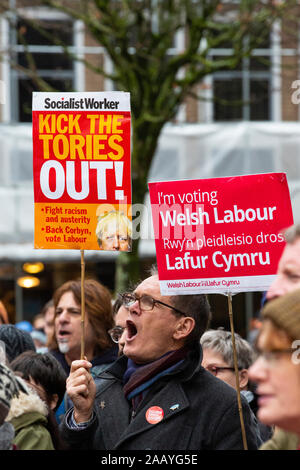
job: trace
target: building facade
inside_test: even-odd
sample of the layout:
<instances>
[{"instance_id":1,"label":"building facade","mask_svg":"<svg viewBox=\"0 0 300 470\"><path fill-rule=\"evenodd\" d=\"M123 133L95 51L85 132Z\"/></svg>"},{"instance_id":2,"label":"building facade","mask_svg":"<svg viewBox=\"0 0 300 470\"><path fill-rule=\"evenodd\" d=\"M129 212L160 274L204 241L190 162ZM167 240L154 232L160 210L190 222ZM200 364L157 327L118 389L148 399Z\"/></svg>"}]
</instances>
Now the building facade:
<instances>
[{"instance_id":1,"label":"building facade","mask_svg":"<svg viewBox=\"0 0 300 470\"><path fill-rule=\"evenodd\" d=\"M9 1L10 10L2 13L0 21L1 60L0 67L0 130L1 156L0 195L5 204L1 204L0 235L0 295L7 307L12 321L32 318L50 297L54 289L71 277L80 277L80 254L72 250L33 250L33 238L32 146L31 141L31 95L46 83L60 91L97 91L114 90L114 83L93 71L99 66L109 73L113 66L103 48L86 31L82 22L73 20L64 13L41 7L38 2ZM299 129L298 81L299 75L299 32L294 23L277 21L268 36L237 68L208 75L194 90L202 99L188 98L180 108L175 119L163 131L156 157L151 170L150 180L224 176L249 173L275 171L287 171L294 203L298 205L298 189L300 178L298 133ZM113 291L115 258L112 254L93 252L86 255L87 275L98 278ZM28 290L19 286L16 280L24 274L23 264L29 261L43 261L45 270L39 274L40 286ZM142 265L147 268L155 259L154 241L151 237L150 210L143 222L145 228L141 248ZM246 295L238 305L238 309L246 310L248 317L259 308L261 295ZM225 43L220 47L210 49L210 58L219 60L233 53L234 43ZM185 45L185 32L181 30L177 34L170 55L182 51ZM232 20L226 9L218 13L226 21ZM37 21L43 28L43 32L35 26ZM33 69L36 73L28 73L28 67ZM245 321L239 328L245 330Z\"/></svg>"}]
</instances>

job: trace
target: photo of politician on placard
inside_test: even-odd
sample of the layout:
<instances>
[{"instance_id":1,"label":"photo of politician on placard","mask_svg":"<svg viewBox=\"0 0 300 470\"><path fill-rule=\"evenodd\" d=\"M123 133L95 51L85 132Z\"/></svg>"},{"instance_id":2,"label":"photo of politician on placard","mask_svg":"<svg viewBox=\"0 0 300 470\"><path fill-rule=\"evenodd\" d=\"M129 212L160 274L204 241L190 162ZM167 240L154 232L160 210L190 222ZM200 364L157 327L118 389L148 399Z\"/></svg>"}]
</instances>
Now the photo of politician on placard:
<instances>
[{"instance_id":1,"label":"photo of politician on placard","mask_svg":"<svg viewBox=\"0 0 300 470\"><path fill-rule=\"evenodd\" d=\"M97 241L100 249L110 251L131 251L132 241L132 224L130 219L125 215L123 211L111 210L110 212L106 212L99 215L96 230Z\"/></svg>"}]
</instances>

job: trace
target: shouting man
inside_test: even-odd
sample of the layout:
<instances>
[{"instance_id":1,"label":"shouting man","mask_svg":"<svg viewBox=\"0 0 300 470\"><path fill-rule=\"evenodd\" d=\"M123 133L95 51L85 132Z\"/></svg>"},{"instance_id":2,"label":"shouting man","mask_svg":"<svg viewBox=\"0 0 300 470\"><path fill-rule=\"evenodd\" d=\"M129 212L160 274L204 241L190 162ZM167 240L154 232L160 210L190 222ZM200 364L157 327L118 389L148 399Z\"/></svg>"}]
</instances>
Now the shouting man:
<instances>
[{"instance_id":1,"label":"shouting man","mask_svg":"<svg viewBox=\"0 0 300 470\"><path fill-rule=\"evenodd\" d=\"M122 295L123 303L128 310L125 333L123 355L102 374L102 387L97 389L89 372L91 365L88 361L73 361L67 384L67 391L75 406L66 415L62 428L63 436L73 448L105 450L187 450L218 449L243 449L242 436L235 390L212 375L201 366L202 353L199 341L209 322L210 312L208 301L204 295L170 296L161 296L158 275L153 275L140 283L132 293ZM250 417L250 410L247 403L243 398L243 412L249 450L256 448L256 440Z\"/></svg>"}]
</instances>

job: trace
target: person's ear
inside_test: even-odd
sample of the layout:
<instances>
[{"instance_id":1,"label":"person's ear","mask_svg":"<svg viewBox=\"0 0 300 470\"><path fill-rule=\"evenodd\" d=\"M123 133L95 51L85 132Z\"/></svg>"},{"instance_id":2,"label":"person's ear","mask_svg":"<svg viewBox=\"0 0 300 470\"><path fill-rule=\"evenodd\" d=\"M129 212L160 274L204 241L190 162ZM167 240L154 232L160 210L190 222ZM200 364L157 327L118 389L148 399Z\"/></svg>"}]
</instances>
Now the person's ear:
<instances>
[{"instance_id":1,"label":"person's ear","mask_svg":"<svg viewBox=\"0 0 300 470\"><path fill-rule=\"evenodd\" d=\"M50 409L53 410L54 410L58 402L58 394L52 394L50 398L49 405Z\"/></svg>"},{"instance_id":2,"label":"person's ear","mask_svg":"<svg viewBox=\"0 0 300 470\"><path fill-rule=\"evenodd\" d=\"M248 374L248 370L246 369L241 369L243 370L239 371L239 381L240 389L243 390L247 389L249 378Z\"/></svg>"},{"instance_id":3,"label":"person's ear","mask_svg":"<svg viewBox=\"0 0 300 470\"><path fill-rule=\"evenodd\" d=\"M176 326L175 330L173 334L173 338L176 340L184 339L185 338L191 333L194 328L195 324L195 320L191 317L181 317Z\"/></svg>"}]
</instances>

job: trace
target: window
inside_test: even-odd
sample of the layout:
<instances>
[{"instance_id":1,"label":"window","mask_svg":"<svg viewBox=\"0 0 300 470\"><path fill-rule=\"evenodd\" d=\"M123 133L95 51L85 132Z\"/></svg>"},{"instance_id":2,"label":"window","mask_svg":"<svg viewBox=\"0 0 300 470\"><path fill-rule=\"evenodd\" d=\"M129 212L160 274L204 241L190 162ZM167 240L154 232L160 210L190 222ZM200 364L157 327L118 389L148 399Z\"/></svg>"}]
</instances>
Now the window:
<instances>
[{"instance_id":1,"label":"window","mask_svg":"<svg viewBox=\"0 0 300 470\"><path fill-rule=\"evenodd\" d=\"M213 121L231 121L240 120L263 121L272 120L272 114L271 96L272 84L272 60L270 35L258 48L253 51L251 57L247 57L243 58L240 67L229 71L217 72L212 76L213 97ZM226 44L223 49L216 49L211 51L212 57L218 59L225 55L228 56L231 52L230 44Z\"/></svg>"},{"instance_id":2,"label":"window","mask_svg":"<svg viewBox=\"0 0 300 470\"><path fill-rule=\"evenodd\" d=\"M39 90L38 83L24 72L31 64L36 70L39 78L44 80L57 91L73 91L74 87L74 69L73 60L64 52L62 44L66 46L72 47L74 42L74 31L73 22L64 16L53 17L45 18L44 16L37 21L34 17L32 22L19 18L15 20L15 27L11 27L10 32L10 43L12 46L11 87L11 121L27 122L31 121L32 104L32 92ZM50 39L55 37L55 43Z\"/></svg>"}]
</instances>

